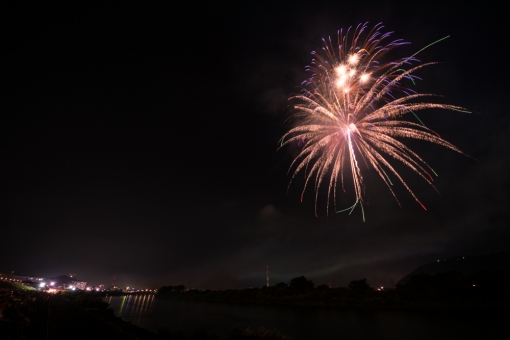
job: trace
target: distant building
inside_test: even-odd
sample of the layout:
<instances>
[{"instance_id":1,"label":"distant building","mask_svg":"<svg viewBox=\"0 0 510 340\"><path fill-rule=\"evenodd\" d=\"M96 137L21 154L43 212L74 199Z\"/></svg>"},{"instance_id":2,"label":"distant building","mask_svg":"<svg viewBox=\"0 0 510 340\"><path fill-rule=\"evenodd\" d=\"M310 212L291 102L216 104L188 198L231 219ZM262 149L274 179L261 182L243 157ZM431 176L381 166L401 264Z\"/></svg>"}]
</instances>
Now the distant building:
<instances>
[{"instance_id":1,"label":"distant building","mask_svg":"<svg viewBox=\"0 0 510 340\"><path fill-rule=\"evenodd\" d=\"M31 286L37 288L44 288L67 289L74 289L85 290L86 288L87 282L78 280L74 277L63 275L55 277L49 278L38 277L32 276L23 275L5 274L0 273L0 280L8 282L15 282L27 286Z\"/></svg>"},{"instance_id":2,"label":"distant building","mask_svg":"<svg viewBox=\"0 0 510 340\"><path fill-rule=\"evenodd\" d=\"M123 291L122 288L119 287L114 285L112 285L106 290L109 291Z\"/></svg>"},{"instance_id":3,"label":"distant building","mask_svg":"<svg viewBox=\"0 0 510 340\"><path fill-rule=\"evenodd\" d=\"M67 275L63 275L55 277L45 279L47 285L50 287L58 289L74 289L85 290L87 282L78 280L77 281L76 277L72 277Z\"/></svg>"}]
</instances>

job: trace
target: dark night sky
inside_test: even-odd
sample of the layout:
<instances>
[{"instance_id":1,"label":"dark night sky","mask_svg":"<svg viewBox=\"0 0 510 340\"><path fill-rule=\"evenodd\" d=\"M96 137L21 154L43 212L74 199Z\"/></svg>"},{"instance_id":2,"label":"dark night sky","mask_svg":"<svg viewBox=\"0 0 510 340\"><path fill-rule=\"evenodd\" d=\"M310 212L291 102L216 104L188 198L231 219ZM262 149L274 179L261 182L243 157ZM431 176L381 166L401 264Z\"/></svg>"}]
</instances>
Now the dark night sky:
<instances>
[{"instance_id":1,"label":"dark night sky","mask_svg":"<svg viewBox=\"0 0 510 340\"><path fill-rule=\"evenodd\" d=\"M509 209L510 135L506 101L509 92L505 45L508 33L501 8L479 5L473 7L387 2L346 4L339 1L328 4L246 5L202 5L193 1L189 6L151 5L146 2L98 4L71 2L64 7L44 4L30 5L14 1L1 5L0 91L0 196L0 273L14 272L48 277L72 272L92 284L109 284L115 275L119 286L183 285L200 288L240 288L265 285L265 265L269 265L272 284L303 275L319 284L331 282L333 286L346 286L350 280L366 277L372 286L393 284L420 265L450 256L482 254L510 250ZM388 32L413 44L393 50L394 59L404 57L445 36L452 37L418 54L421 60L442 62L419 71L418 91L445 95L444 102L466 107L477 113L429 110L419 114L425 123L475 159L426 143L409 143L440 175L435 183L440 195L414 174L403 171L408 183L429 209L424 212L405 191L396 188L402 205L401 209L373 172L367 172L366 223L359 212L326 216L323 208L315 218L312 191L308 191L303 203L298 202L301 188L299 182L286 193L289 177L286 173L295 150L291 148L276 152L279 139L287 129L287 99L306 76L304 68L311 60L310 51L321 48L321 39L361 22L383 22Z\"/></svg>"}]
</instances>

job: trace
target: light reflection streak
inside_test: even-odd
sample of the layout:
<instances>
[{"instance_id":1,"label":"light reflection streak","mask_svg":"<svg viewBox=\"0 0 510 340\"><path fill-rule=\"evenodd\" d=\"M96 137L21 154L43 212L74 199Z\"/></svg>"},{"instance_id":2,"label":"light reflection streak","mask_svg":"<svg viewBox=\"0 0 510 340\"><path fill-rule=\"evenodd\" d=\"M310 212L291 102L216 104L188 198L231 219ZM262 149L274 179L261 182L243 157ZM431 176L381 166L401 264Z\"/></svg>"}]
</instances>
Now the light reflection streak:
<instances>
[{"instance_id":1,"label":"light reflection streak","mask_svg":"<svg viewBox=\"0 0 510 340\"><path fill-rule=\"evenodd\" d=\"M124 296L121 303L119 310L119 313L122 313L126 304L126 296Z\"/></svg>"}]
</instances>

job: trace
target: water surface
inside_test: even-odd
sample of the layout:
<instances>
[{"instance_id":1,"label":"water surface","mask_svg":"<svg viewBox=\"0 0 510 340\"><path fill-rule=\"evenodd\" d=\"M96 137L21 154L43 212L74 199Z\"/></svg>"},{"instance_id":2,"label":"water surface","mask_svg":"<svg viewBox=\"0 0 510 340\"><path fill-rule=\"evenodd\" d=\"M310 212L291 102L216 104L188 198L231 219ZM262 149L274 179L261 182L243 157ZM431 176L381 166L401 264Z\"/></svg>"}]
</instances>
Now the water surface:
<instances>
[{"instance_id":1,"label":"water surface","mask_svg":"<svg viewBox=\"0 0 510 340\"><path fill-rule=\"evenodd\" d=\"M225 339L235 327L244 328L249 327L253 328L264 327L268 329L275 329L289 336L294 340L317 339L390 339L394 340L405 339L507 339L502 334L508 334L505 326L506 320L503 313L496 311L444 311L368 310L360 310L314 307L237 304L209 303L166 300L155 299L153 295L123 296L107 297L106 300L115 311L115 314L124 320L155 332L162 327L184 329L190 332L196 330L205 329L211 334L217 334L221 339Z\"/></svg>"}]
</instances>

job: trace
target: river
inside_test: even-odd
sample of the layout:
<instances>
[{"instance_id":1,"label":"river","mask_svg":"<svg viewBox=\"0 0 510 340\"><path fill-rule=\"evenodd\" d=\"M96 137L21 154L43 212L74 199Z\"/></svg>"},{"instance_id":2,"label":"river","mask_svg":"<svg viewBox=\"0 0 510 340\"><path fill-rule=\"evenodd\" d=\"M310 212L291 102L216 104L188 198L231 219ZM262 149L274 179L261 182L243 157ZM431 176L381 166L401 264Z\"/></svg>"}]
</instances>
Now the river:
<instances>
[{"instance_id":1,"label":"river","mask_svg":"<svg viewBox=\"0 0 510 340\"><path fill-rule=\"evenodd\" d=\"M507 321L502 312L494 311L442 311L438 312L397 310L360 310L314 307L237 304L207 303L156 299L154 295L109 296L105 299L115 311L115 315L138 326L157 332L161 327L169 327L173 329L183 329L189 332L196 330L205 329L210 334L217 334L221 340L227 338L234 327L243 328L258 328L275 329L289 336L294 340L323 339L390 339L394 340L405 339L507 339L502 334L508 334L506 327Z\"/></svg>"}]
</instances>

